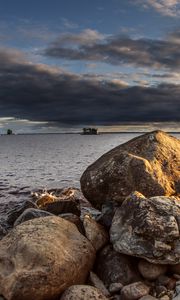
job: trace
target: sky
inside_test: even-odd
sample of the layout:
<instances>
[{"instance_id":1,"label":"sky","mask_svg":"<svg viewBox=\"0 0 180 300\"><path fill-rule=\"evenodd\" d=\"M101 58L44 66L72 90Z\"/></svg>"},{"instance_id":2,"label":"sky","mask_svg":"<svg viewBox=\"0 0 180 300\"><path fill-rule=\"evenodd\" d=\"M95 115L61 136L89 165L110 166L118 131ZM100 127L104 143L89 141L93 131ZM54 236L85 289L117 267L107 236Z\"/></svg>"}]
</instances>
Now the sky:
<instances>
[{"instance_id":1,"label":"sky","mask_svg":"<svg viewBox=\"0 0 180 300\"><path fill-rule=\"evenodd\" d=\"M0 134L10 127L17 133L28 132L59 132L89 126L116 128L121 125L121 128L137 128L146 126L164 127L180 131L180 0L50 0L33 0L29 1L19 0L0 0Z\"/></svg>"}]
</instances>

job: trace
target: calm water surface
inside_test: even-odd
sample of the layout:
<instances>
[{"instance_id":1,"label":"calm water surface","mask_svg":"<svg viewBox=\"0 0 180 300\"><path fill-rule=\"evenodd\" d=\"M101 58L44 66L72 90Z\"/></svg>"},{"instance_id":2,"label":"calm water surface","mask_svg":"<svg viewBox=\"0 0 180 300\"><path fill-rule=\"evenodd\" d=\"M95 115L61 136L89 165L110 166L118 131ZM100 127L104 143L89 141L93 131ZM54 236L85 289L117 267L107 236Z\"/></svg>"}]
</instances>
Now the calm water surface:
<instances>
[{"instance_id":1,"label":"calm water surface","mask_svg":"<svg viewBox=\"0 0 180 300\"><path fill-rule=\"evenodd\" d=\"M103 154L114 147L131 139L138 134L129 133L127 134L105 134L94 136L86 136L74 134L30 135L0 136L0 191L27 187L28 189L45 188L58 188L70 186L79 187L79 180L81 175L88 165L92 163ZM180 139L180 134L175 135Z\"/></svg>"}]
</instances>

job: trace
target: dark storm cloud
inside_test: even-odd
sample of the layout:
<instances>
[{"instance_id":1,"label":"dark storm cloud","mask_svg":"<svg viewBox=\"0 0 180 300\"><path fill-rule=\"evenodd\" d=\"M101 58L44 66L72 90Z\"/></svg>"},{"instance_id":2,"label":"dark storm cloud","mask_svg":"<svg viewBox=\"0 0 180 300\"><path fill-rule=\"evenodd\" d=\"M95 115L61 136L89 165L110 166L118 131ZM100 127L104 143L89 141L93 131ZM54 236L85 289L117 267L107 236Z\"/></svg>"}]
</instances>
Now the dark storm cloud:
<instances>
[{"instance_id":1,"label":"dark storm cloud","mask_svg":"<svg viewBox=\"0 0 180 300\"><path fill-rule=\"evenodd\" d=\"M71 74L59 69L51 68L45 65L28 63L20 52L5 49L0 51L0 117L12 117L38 121L45 121L64 124L115 124L125 121L180 121L179 105L180 91L180 85L172 85L164 84L154 87L142 87L138 86L132 87L126 87L121 81L100 80L95 76L88 77L84 79L83 76Z\"/></svg>"},{"instance_id":2,"label":"dark storm cloud","mask_svg":"<svg viewBox=\"0 0 180 300\"><path fill-rule=\"evenodd\" d=\"M133 39L129 37L116 35L112 36L103 36L94 31L94 40L93 37L93 31L89 32L87 30L78 34L64 34L56 40L44 51L44 55L71 60L83 60L103 62L114 65L129 64L141 67L146 67L176 69L180 69L180 62L179 39L178 41L179 34L177 31L166 39L162 40L147 39L145 38L137 39Z\"/></svg>"}]
</instances>

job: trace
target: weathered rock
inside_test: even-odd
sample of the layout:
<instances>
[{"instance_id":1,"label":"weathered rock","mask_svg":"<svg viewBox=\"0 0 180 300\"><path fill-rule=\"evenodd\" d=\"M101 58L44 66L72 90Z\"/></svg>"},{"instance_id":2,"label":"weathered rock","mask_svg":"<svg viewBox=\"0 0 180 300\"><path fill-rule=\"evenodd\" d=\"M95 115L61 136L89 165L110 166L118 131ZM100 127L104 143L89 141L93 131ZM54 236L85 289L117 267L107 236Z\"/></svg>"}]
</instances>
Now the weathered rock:
<instances>
[{"instance_id":1,"label":"weathered rock","mask_svg":"<svg viewBox=\"0 0 180 300\"><path fill-rule=\"evenodd\" d=\"M144 282L138 281L140 282L136 282L123 287L121 291L122 299L125 300L135 300L139 299L144 296L149 294L150 289L151 288L143 283Z\"/></svg>"},{"instance_id":2,"label":"weathered rock","mask_svg":"<svg viewBox=\"0 0 180 300\"><path fill-rule=\"evenodd\" d=\"M31 208L37 208L37 205L32 201L28 200L24 202L18 202L13 205L7 213L7 222L11 225L13 225L16 220L26 209Z\"/></svg>"},{"instance_id":3,"label":"weathered rock","mask_svg":"<svg viewBox=\"0 0 180 300\"><path fill-rule=\"evenodd\" d=\"M174 137L170 136L164 132L160 131L155 131L138 137L128 142L113 149L101 157L86 169L81 178L81 188L85 196L95 207L99 207L104 203L109 200L121 202L132 192L136 190L148 197L152 196L165 195L169 196L180 193L180 174L179 170L180 154L180 141Z\"/></svg>"},{"instance_id":4,"label":"weathered rock","mask_svg":"<svg viewBox=\"0 0 180 300\"><path fill-rule=\"evenodd\" d=\"M97 257L96 264L95 263L96 268L96 272L99 277L104 283L108 288L111 283L121 283L124 285L139 280L140 277L133 264L130 257L127 256L116 252L117 251L113 250L111 246L107 246L103 249L102 249Z\"/></svg>"},{"instance_id":5,"label":"weathered rock","mask_svg":"<svg viewBox=\"0 0 180 300\"><path fill-rule=\"evenodd\" d=\"M104 284L96 274L92 272L90 272L89 279L89 283L95 287L102 292L103 295L109 297L110 295L109 291L108 290L105 286Z\"/></svg>"},{"instance_id":6,"label":"weathered rock","mask_svg":"<svg viewBox=\"0 0 180 300\"><path fill-rule=\"evenodd\" d=\"M85 233L83 223L80 218L79 216L78 218L78 216L71 213L66 213L64 214L60 214L59 216L64 219L75 224L81 234L85 235Z\"/></svg>"},{"instance_id":7,"label":"weathered rock","mask_svg":"<svg viewBox=\"0 0 180 300\"><path fill-rule=\"evenodd\" d=\"M144 278L149 280L153 280L157 279L160 275L164 274L167 270L167 266L165 265L161 265L153 264L149 262L144 260L140 260L139 265L138 263L138 268L141 274Z\"/></svg>"},{"instance_id":8,"label":"weathered rock","mask_svg":"<svg viewBox=\"0 0 180 300\"><path fill-rule=\"evenodd\" d=\"M76 194L76 189L70 188L66 188L68 189L63 189L58 191L57 195L52 193L48 191L44 193L37 193L36 198L36 203L40 209L42 209L51 213L55 215L58 215L64 213L71 213L80 216L81 213L79 199Z\"/></svg>"},{"instance_id":9,"label":"weathered rock","mask_svg":"<svg viewBox=\"0 0 180 300\"><path fill-rule=\"evenodd\" d=\"M128 197L123 203L121 207L117 209L114 217L110 231L110 238L115 250L121 253L134 256L141 257L155 264L176 264L180 262L180 241L179 237L180 215L180 201L179 201L172 197L166 197L160 196L147 199L142 194L135 192Z\"/></svg>"},{"instance_id":10,"label":"weathered rock","mask_svg":"<svg viewBox=\"0 0 180 300\"><path fill-rule=\"evenodd\" d=\"M53 214L49 213L49 212L33 208L29 208L25 210L17 219L14 223L14 226L16 226L26 221L37 218L49 216L53 216Z\"/></svg>"},{"instance_id":11,"label":"weathered rock","mask_svg":"<svg viewBox=\"0 0 180 300\"><path fill-rule=\"evenodd\" d=\"M112 295L113 294L120 292L120 291L123 287L124 286L120 283L113 283L112 284L111 283L109 287L109 291Z\"/></svg>"},{"instance_id":12,"label":"weathered rock","mask_svg":"<svg viewBox=\"0 0 180 300\"><path fill-rule=\"evenodd\" d=\"M63 294L60 299L61 300L91 300L107 300L108 298L103 295L97 288L91 286L85 285L76 285L69 287Z\"/></svg>"},{"instance_id":13,"label":"weathered rock","mask_svg":"<svg viewBox=\"0 0 180 300\"><path fill-rule=\"evenodd\" d=\"M0 242L0 295L2 295L8 300L32 300L32 294L34 299L39 300L47 300L55 298L68 287L73 284L80 284L84 283L87 277L88 273L91 269L95 258L95 252L90 242L80 234L75 225L59 217L53 216L54 217L37 218L23 223L17 226L6 236Z\"/></svg>"},{"instance_id":14,"label":"weathered rock","mask_svg":"<svg viewBox=\"0 0 180 300\"><path fill-rule=\"evenodd\" d=\"M99 224L89 216L85 214L83 222L86 237L92 244L97 251L99 250L108 243L109 239L109 235L101 224Z\"/></svg>"}]
</instances>

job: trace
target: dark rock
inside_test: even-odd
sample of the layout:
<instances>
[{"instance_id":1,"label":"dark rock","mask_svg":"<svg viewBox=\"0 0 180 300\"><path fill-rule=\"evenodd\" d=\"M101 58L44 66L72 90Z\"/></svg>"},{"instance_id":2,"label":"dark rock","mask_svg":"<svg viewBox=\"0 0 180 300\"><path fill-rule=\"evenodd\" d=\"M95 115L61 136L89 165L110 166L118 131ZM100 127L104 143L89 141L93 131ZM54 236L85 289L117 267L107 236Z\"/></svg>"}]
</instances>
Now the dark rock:
<instances>
[{"instance_id":1,"label":"dark rock","mask_svg":"<svg viewBox=\"0 0 180 300\"><path fill-rule=\"evenodd\" d=\"M108 246L101 250L97 257L95 267L96 265L96 272L99 277L104 283L108 288L110 284L115 283L120 283L124 285L139 280L140 277L138 273L135 269L135 267L130 257L127 256L116 252L116 251L112 249L112 247L108 245Z\"/></svg>"},{"instance_id":2,"label":"dark rock","mask_svg":"<svg viewBox=\"0 0 180 300\"><path fill-rule=\"evenodd\" d=\"M13 205L7 213L7 222L12 226L17 219L26 209L31 208L37 208L37 205L32 201L28 200L24 202L17 202L13 204Z\"/></svg>"},{"instance_id":3,"label":"dark rock","mask_svg":"<svg viewBox=\"0 0 180 300\"><path fill-rule=\"evenodd\" d=\"M178 194L180 193L180 179L179 172L180 150L180 141L174 137L170 136L164 132L160 131L155 131L138 137L128 142L113 149L101 157L86 169L81 178L81 188L84 195L94 206L99 208L104 203L111 200L112 201L122 202L130 193L136 190L148 197L162 195L166 195L168 196Z\"/></svg>"},{"instance_id":4,"label":"dark rock","mask_svg":"<svg viewBox=\"0 0 180 300\"><path fill-rule=\"evenodd\" d=\"M91 244L77 229L75 225L59 217L53 216L40 218L27 221L13 228L0 242L0 295L2 295L8 300L33 300L55 299L67 288L73 284L83 284L86 280L89 272L93 265L95 257L95 251Z\"/></svg>"},{"instance_id":5,"label":"dark rock","mask_svg":"<svg viewBox=\"0 0 180 300\"><path fill-rule=\"evenodd\" d=\"M172 274L175 273L175 274L179 274L180 276L180 263L178 264L169 266L169 269Z\"/></svg>"},{"instance_id":6,"label":"dark rock","mask_svg":"<svg viewBox=\"0 0 180 300\"><path fill-rule=\"evenodd\" d=\"M147 199L142 194L135 192L128 197L123 203L121 207L117 209L114 217L110 231L110 238L114 248L118 252L143 258L154 264L176 264L180 262L180 241L179 237L180 215L180 202L173 197L166 197L160 196Z\"/></svg>"},{"instance_id":7,"label":"dark rock","mask_svg":"<svg viewBox=\"0 0 180 300\"><path fill-rule=\"evenodd\" d=\"M29 208L25 210L17 219L14 223L14 226L16 226L26 221L37 218L49 216L53 216L53 214L49 213L49 212L33 208Z\"/></svg>"},{"instance_id":8,"label":"dark rock","mask_svg":"<svg viewBox=\"0 0 180 300\"><path fill-rule=\"evenodd\" d=\"M93 300L107 300L108 298L103 295L97 288L91 286L85 285L73 285L66 290L61 297L60 300Z\"/></svg>"}]
</instances>

